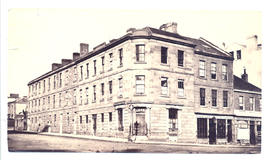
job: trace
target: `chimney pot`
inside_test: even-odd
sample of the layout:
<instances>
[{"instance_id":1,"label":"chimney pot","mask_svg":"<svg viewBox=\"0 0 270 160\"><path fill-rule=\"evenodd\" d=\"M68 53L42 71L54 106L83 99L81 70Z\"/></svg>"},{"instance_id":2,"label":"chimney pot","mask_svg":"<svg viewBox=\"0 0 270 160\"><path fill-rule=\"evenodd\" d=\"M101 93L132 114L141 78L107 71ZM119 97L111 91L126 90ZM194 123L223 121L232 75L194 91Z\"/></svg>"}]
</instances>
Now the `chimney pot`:
<instances>
[{"instance_id":1,"label":"chimney pot","mask_svg":"<svg viewBox=\"0 0 270 160\"><path fill-rule=\"evenodd\" d=\"M177 23L175 22L171 22L169 23L168 23L161 25L159 29L165 31L175 33L177 33Z\"/></svg>"},{"instance_id":2,"label":"chimney pot","mask_svg":"<svg viewBox=\"0 0 270 160\"><path fill-rule=\"evenodd\" d=\"M89 50L89 45L85 43L80 43L80 56L87 54Z\"/></svg>"},{"instance_id":3,"label":"chimney pot","mask_svg":"<svg viewBox=\"0 0 270 160\"><path fill-rule=\"evenodd\" d=\"M246 69L244 67L244 72L241 76L241 77L244 81L248 82L248 74L246 73Z\"/></svg>"},{"instance_id":4,"label":"chimney pot","mask_svg":"<svg viewBox=\"0 0 270 160\"><path fill-rule=\"evenodd\" d=\"M74 52L73 55L73 60L75 60L79 59L80 55L80 53Z\"/></svg>"}]
</instances>

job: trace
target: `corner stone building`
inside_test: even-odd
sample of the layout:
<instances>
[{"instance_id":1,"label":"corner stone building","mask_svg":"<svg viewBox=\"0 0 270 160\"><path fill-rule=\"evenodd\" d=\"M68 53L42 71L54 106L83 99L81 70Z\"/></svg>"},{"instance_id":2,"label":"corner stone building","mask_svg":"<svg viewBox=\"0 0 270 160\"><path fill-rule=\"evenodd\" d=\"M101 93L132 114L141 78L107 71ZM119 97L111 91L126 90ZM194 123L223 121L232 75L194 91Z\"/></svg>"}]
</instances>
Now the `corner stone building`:
<instances>
[{"instance_id":1,"label":"corner stone building","mask_svg":"<svg viewBox=\"0 0 270 160\"><path fill-rule=\"evenodd\" d=\"M163 25L158 29L147 27L140 29L129 28L127 34L117 39L113 39L107 45L105 42L97 46L89 53L88 44L80 43L80 53L73 53L73 60L63 59L61 64L53 63L51 71L29 82L28 131L46 131L50 132L112 137L118 137L130 139L152 140L161 141L171 141L195 143L208 143L213 144L236 142L233 117L234 112L233 103L233 56L227 53L203 38L197 39L182 36L177 33L177 23L168 23Z\"/></svg>"}]
</instances>

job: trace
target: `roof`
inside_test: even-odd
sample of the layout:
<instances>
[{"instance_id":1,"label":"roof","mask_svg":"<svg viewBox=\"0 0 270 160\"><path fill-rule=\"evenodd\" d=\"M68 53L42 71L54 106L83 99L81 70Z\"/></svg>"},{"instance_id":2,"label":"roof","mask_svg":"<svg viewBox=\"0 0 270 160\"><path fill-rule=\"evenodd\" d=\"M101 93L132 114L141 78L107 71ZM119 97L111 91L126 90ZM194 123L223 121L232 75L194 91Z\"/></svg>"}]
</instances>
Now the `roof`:
<instances>
[{"instance_id":1,"label":"roof","mask_svg":"<svg viewBox=\"0 0 270 160\"><path fill-rule=\"evenodd\" d=\"M57 72L59 72L73 65L75 65L80 62L90 58L98 54L124 42L131 39L153 39L185 46L194 48L195 52L193 53L207 56L229 60L233 60L233 58L231 54L221 49L205 39L202 38L198 39L183 36L176 33L169 32L158 29L157 29L150 27L144 27L146 28L134 30L133 33L129 33L117 39L115 39L109 43L102 46L90 52L67 64L63 65L61 65L58 69L51 71L48 72L32 80L27 84L30 85ZM147 34L141 34L135 33L136 31L140 31L147 32Z\"/></svg>"},{"instance_id":2,"label":"roof","mask_svg":"<svg viewBox=\"0 0 270 160\"><path fill-rule=\"evenodd\" d=\"M261 89L250 83L245 81L245 80L242 79L234 75L234 89L249 91L257 92L261 92Z\"/></svg>"}]
</instances>

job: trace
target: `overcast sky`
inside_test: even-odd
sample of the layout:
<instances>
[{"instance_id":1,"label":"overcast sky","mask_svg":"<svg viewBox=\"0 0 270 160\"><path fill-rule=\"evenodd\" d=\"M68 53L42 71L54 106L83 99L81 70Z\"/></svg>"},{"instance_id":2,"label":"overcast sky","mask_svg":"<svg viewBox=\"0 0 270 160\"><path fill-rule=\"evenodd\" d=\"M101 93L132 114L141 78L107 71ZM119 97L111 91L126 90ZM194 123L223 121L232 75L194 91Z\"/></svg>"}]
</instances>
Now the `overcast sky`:
<instances>
[{"instance_id":1,"label":"overcast sky","mask_svg":"<svg viewBox=\"0 0 270 160\"><path fill-rule=\"evenodd\" d=\"M261 38L261 20L261 12L251 11L191 11L169 10L116 10L78 9L9 9L8 14L8 93L18 93L21 95L28 95L28 90L27 83L33 79L51 70L51 63L61 63L61 58L72 58L72 52L79 52L79 43L88 43L90 50L97 45L103 42L107 42L114 38L118 38L124 35L127 29L132 27L137 28L142 28L148 26L156 28L165 23L170 22L178 22L178 34L195 38L203 37L221 47L222 42L228 43L237 42L244 43L247 36L257 34L260 42Z\"/></svg>"}]
</instances>

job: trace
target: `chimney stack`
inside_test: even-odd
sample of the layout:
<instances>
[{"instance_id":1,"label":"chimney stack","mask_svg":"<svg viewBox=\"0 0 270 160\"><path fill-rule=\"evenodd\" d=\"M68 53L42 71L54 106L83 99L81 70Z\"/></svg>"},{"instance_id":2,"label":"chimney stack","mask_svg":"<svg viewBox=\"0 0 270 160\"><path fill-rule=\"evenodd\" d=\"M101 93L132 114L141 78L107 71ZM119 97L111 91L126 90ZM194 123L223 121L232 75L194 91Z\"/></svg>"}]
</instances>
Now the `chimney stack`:
<instances>
[{"instance_id":1,"label":"chimney stack","mask_svg":"<svg viewBox=\"0 0 270 160\"><path fill-rule=\"evenodd\" d=\"M80 55L80 53L74 52L73 55L73 60L75 60L79 59Z\"/></svg>"},{"instance_id":2,"label":"chimney stack","mask_svg":"<svg viewBox=\"0 0 270 160\"><path fill-rule=\"evenodd\" d=\"M241 77L244 81L248 82L248 74L246 73L246 69L244 67L244 74L241 75Z\"/></svg>"},{"instance_id":3,"label":"chimney stack","mask_svg":"<svg viewBox=\"0 0 270 160\"><path fill-rule=\"evenodd\" d=\"M62 64L54 63L53 63L52 66L52 71L57 69L62 66L60 65Z\"/></svg>"},{"instance_id":4,"label":"chimney stack","mask_svg":"<svg viewBox=\"0 0 270 160\"><path fill-rule=\"evenodd\" d=\"M88 53L89 49L89 45L85 43L80 43L80 56L82 56Z\"/></svg>"},{"instance_id":5,"label":"chimney stack","mask_svg":"<svg viewBox=\"0 0 270 160\"><path fill-rule=\"evenodd\" d=\"M177 33L177 23L175 22L170 22L172 23L168 23L161 25L159 29L165 31L175 33Z\"/></svg>"},{"instance_id":6,"label":"chimney stack","mask_svg":"<svg viewBox=\"0 0 270 160\"><path fill-rule=\"evenodd\" d=\"M62 66L63 66L68 64L72 62L72 60L70 59L62 59L62 64L61 62Z\"/></svg>"}]
</instances>

